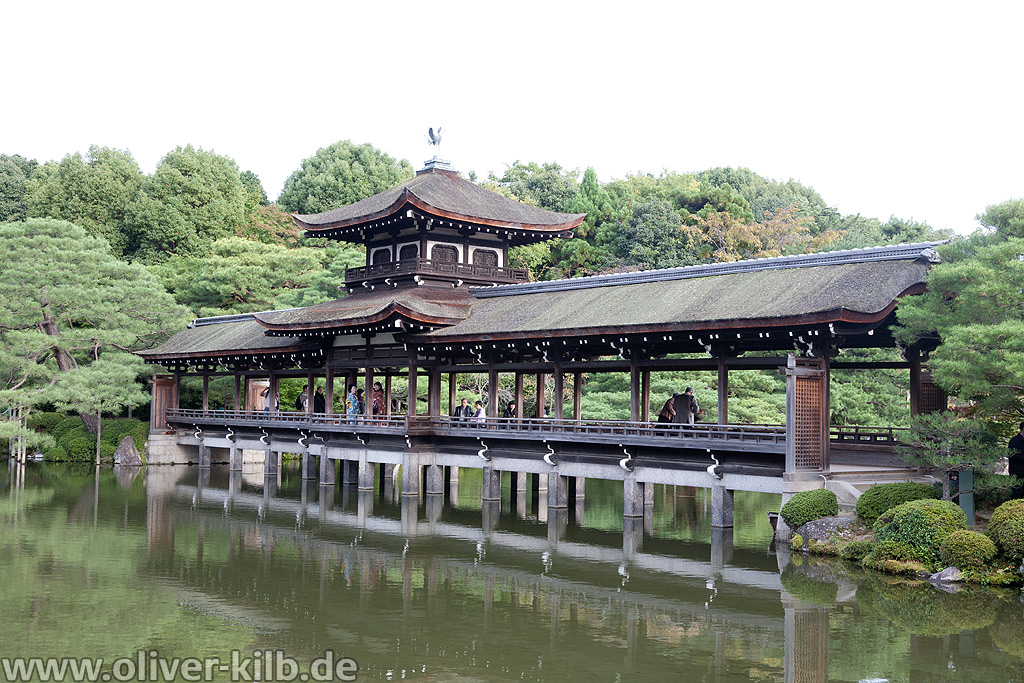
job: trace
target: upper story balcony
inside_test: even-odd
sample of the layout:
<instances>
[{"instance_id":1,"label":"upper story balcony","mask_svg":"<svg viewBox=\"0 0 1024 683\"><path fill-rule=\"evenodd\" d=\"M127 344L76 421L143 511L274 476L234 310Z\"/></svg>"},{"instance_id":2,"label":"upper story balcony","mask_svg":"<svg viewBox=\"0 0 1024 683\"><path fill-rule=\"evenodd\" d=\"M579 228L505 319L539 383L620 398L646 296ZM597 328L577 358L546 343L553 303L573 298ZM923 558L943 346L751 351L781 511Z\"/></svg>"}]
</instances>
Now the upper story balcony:
<instances>
[{"instance_id":1,"label":"upper story balcony","mask_svg":"<svg viewBox=\"0 0 1024 683\"><path fill-rule=\"evenodd\" d=\"M511 268L493 265L470 264L421 258L412 258L346 269L346 286L350 288L362 286L364 282L370 284L383 283L394 284L405 283L412 284L418 276L423 281L445 281L454 284L462 283L473 285L512 284L529 281L529 271L525 268Z\"/></svg>"}]
</instances>

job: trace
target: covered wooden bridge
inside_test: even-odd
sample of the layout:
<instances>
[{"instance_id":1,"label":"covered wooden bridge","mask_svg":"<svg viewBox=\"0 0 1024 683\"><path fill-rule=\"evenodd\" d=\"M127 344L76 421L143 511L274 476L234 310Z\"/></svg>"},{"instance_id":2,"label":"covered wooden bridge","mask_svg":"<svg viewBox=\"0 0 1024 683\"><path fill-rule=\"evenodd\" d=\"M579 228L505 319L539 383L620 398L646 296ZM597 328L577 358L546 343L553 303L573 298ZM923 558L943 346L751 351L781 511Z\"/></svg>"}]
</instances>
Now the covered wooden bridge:
<instances>
[{"instance_id":1,"label":"covered wooden bridge","mask_svg":"<svg viewBox=\"0 0 1024 683\"><path fill-rule=\"evenodd\" d=\"M935 242L531 283L524 271L508 267L508 246L569 236L584 216L548 212L490 193L434 161L409 182L347 207L315 216L295 216L309 234L363 243L368 263L347 273L344 298L306 308L200 319L158 348L140 354L170 372L154 376L150 462L225 459L239 468L246 451L258 452L272 473L282 452L303 454L305 475L333 485L336 460L343 460L342 479L372 489L376 464L403 464L402 493L440 493L460 466L484 469L484 498L498 495L500 471L515 472L522 487L530 474L547 485L549 506L563 507L575 482L578 496L587 476L625 481L626 515L641 514L651 483L665 483L711 487L719 504L716 525L730 526L732 490L790 492L820 485L831 476L833 456L881 462L894 434L888 427L830 427L829 372L836 368L904 367L910 369L912 413L945 406L921 365L924 349L908 349L899 363L843 363L836 358L843 349L895 346L890 329L900 298L922 292ZM709 370L718 372L718 416L714 423L660 425L649 420L651 371ZM728 407L730 371L777 369L787 377L786 425L730 424ZM584 373L629 372L631 392L629 421L588 420L582 398ZM487 373L487 396L496 397L501 375L513 376L515 418L501 418L498 400L488 400L486 420L453 419L457 373ZM326 412L267 411L259 393L290 376L326 386ZM379 380L386 395L383 414L374 415L367 399L361 416L333 414L335 379L370 388ZM234 404L228 410L210 410L209 378L234 377ZM181 379L198 375L204 383L201 409L179 408ZM535 375L537 415L524 417L524 377ZM399 381L406 384L407 405L397 409L391 396ZM555 397L551 414L544 414L548 377ZM422 377L426 377L426 397L416 395Z\"/></svg>"}]
</instances>

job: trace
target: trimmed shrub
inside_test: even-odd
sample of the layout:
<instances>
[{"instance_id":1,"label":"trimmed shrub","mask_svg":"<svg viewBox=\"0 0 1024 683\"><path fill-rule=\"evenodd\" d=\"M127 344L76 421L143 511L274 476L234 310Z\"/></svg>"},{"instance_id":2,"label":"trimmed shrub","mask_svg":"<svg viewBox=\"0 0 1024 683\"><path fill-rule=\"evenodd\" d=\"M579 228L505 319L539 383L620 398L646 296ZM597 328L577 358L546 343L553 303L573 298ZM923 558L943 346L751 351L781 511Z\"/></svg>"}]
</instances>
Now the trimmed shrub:
<instances>
[{"instance_id":1,"label":"trimmed shrub","mask_svg":"<svg viewBox=\"0 0 1024 683\"><path fill-rule=\"evenodd\" d=\"M874 543L869 556L871 560L877 562L885 560L891 560L899 562L921 562L929 560L929 555L913 545L905 542L892 539L886 539Z\"/></svg>"},{"instance_id":2,"label":"trimmed shrub","mask_svg":"<svg viewBox=\"0 0 1024 683\"><path fill-rule=\"evenodd\" d=\"M91 462L95 460L95 438L86 436L75 436L60 443L67 452L69 460Z\"/></svg>"},{"instance_id":3,"label":"trimmed shrub","mask_svg":"<svg viewBox=\"0 0 1024 683\"><path fill-rule=\"evenodd\" d=\"M1024 499L1013 499L1002 504L994 511L987 529L987 534L1005 555L1018 559L1024 557Z\"/></svg>"},{"instance_id":4,"label":"trimmed shrub","mask_svg":"<svg viewBox=\"0 0 1024 683\"><path fill-rule=\"evenodd\" d=\"M826 489L812 490L795 494L781 509L780 515L789 527L795 529L812 520L837 515L839 510L837 498L833 492Z\"/></svg>"},{"instance_id":5,"label":"trimmed shrub","mask_svg":"<svg viewBox=\"0 0 1024 683\"><path fill-rule=\"evenodd\" d=\"M952 565L961 570L981 569L995 557L997 550L994 542L988 537L978 532L967 530L961 530L950 533L940 547L940 558L944 564Z\"/></svg>"},{"instance_id":6,"label":"trimmed shrub","mask_svg":"<svg viewBox=\"0 0 1024 683\"><path fill-rule=\"evenodd\" d=\"M65 416L59 413L53 412L40 412L30 414L27 420L27 427L34 430L50 432L56 426L65 420Z\"/></svg>"},{"instance_id":7,"label":"trimmed shrub","mask_svg":"<svg viewBox=\"0 0 1024 683\"><path fill-rule=\"evenodd\" d=\"M905 544L914 549L914 553L920 561L935 564L939 559L939 548L949 535L955 531L966 529L966 518L962 510L954 503L942 500L922 499L901 504L885 512L879 517L874 526L876 538L879 543L889 540Z\"/></svg>"},{"instance_id":8,"label":"trimmed shrub","mask_svg":"<svg viewBox=\"0 0 1024 683\"><path fill-rule=\"evenodd\" d=\"M841 548L840 552L840 556L844 559L857 562L861 560L872 550L873 542L866 540L856 540L850 542Z\"/></svg>"},{"instance_id":9,"label":"trimmed shrub","mask_svg":"<svg viewBox=\"0 0 1024 683\"><path fill-rule=\"evenodd\" d=\"M877 485L870 488L859 497L856 504L856 514L863 519L868 526L872 526L881 514L896 506L909 501L923 499L934 499L939 497L932 485L908 482Z\"/></svg>"},{"instance_id":10,"label":"trimmed shrub","mask_svg":"<svg viewBox=\"0 0 1024 683\"><path fill-rule=\"evenodd\" d=\"M55 446L55 447L47 450L44 454L44 460L62 462L70 459L68 454L64 448L60 446Z\"/></svg>"}]
</instances>

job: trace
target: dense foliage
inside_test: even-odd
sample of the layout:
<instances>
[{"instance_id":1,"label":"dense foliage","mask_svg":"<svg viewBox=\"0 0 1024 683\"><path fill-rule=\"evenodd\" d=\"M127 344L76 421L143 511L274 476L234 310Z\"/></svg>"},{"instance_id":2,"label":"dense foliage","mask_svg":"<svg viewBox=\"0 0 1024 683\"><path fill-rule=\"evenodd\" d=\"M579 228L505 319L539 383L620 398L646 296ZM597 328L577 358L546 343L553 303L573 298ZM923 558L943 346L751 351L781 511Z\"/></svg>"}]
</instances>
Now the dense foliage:
<instances>
[{"instance_id":1,"label":"dense foliage","mask_svg":"<svg viewBox=\"0 0 1024 683\"><path fill-rule=\"evenodd\" d=\"M782 506L780 515L789 527L795 529L810 521L826 517L837 515L839 511L836 494L826 489L817 489L817 490L801 492L796 494Z\"/></svg>"},{"instance_id":2,"label":"dense foliage","mask_svg":"<svg viewBox=\"0 0 1024 683\"><path fill-rule=\"evenodd\" d=\"M939 554L943 565L950 565L962 570L980 570L995 557L997 550L995 545L989 537L976 531L966 530L957 530L948 535L941 545Z\"/></svg>"},{"instance_id":3,"label":"dense foliage","mask_svg":"<svg viewBox=\"0 0 1024 683\"><path fill-rule=\"evenodd\" d=\"M921 499L904 503L884 512L877 520L873 526L879 548L879 555L895 560L908 561L918 560L927 564L936 564L939 560L939 550L942 544L952 532L966 528L966 517L960 507L950 501L942 500ZM905 553L906 557L897 554Z\"/></svg>"},{"instance_id":4,"label":"dense foliage","mask_svg":"<svg viewBox=\"0 0 1024 683\"><path fill-rule=\"evenodd\" d=\"M935 490L929 485L911 482L900 482L872 486L859 497L856 504L856 513L869 526L873 525L881 514L900 504L914 500L936 498Z\"/></svg>"},{"instance_id":5,"label":"dense foliage","mask_svg":"<svg viewBox=\"0 0 1024 683\"><path fill-rule=\"evenodd\" d=\"M986 531L996 544L1000 551L1010 557L1017 559L1024 558L1024 499L1014 499L1004 503L995 509Z\"/></svg>"}]
</instances>

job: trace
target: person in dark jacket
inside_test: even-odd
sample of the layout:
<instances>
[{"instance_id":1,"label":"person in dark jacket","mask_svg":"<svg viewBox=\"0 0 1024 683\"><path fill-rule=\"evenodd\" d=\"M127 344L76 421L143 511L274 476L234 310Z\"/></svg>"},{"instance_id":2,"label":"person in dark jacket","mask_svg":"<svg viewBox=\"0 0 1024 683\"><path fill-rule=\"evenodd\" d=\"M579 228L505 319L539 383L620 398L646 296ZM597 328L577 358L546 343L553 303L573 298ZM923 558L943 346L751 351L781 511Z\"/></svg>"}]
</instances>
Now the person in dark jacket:
<instances>
[{"instance_id":1,"label":"person in dark jacket","mask_svg":"<svg viewBox=\"0 0 1024 683\"><path fill-rule=\"evenodd\" d=\"M692 387L686 387L685 392L681 394L677 393L673 395L675 414L672 421L679 424L686 424L693 425L696 415L700 410L695 398Z\"/></svg>"},{"instance_id":2,"label":"person in dark jacket","mask_svg":"<svg viewBox=\"0 0 1024 683\"><path fill-rule=\"evenodd\" d=\"M314 413L317 413L321 414L326 413L326 399L323 387L317 387L314 394Z\"/></svg>"},{"instance_id":3,"label":"person in dark jacket","mask_svg":"<svg viewBox=\"0 0 1024 683\"><path fill-rule=\"evenodd\" d=\"M657 423L672 423L676 414L676 411L674 407L676 397L681 395L676 393L667 400L657 418Z\"/></svg>"},{"instance_id":4,"label":"person in dark jacket","mask_svg":"<svg viewBox=\"0 0 1024 683\"><path fill-rule=\"evenodd\" d=\"M1009 461L1009 474L1024 479L1024 421L1019 424L1019 432L1015 436L1011 438L1008 445L1010 450ZM1024 498L1024 484L1023 484L1012 489L1012 498Z\"/></svg>"},{"instance_id":5,"label":"person in dark jacket","mask_svg":"<svg viewBox=\"0 0 1024 683\"><path fill-rule=\"evenodd\" d=\"M463 398L461 402L461 405L456 407L453 413L453 417L457 420L464 420L468 421L473 416L475 412L469 404L467 399Z\"/></svg>"}]
</instances>

